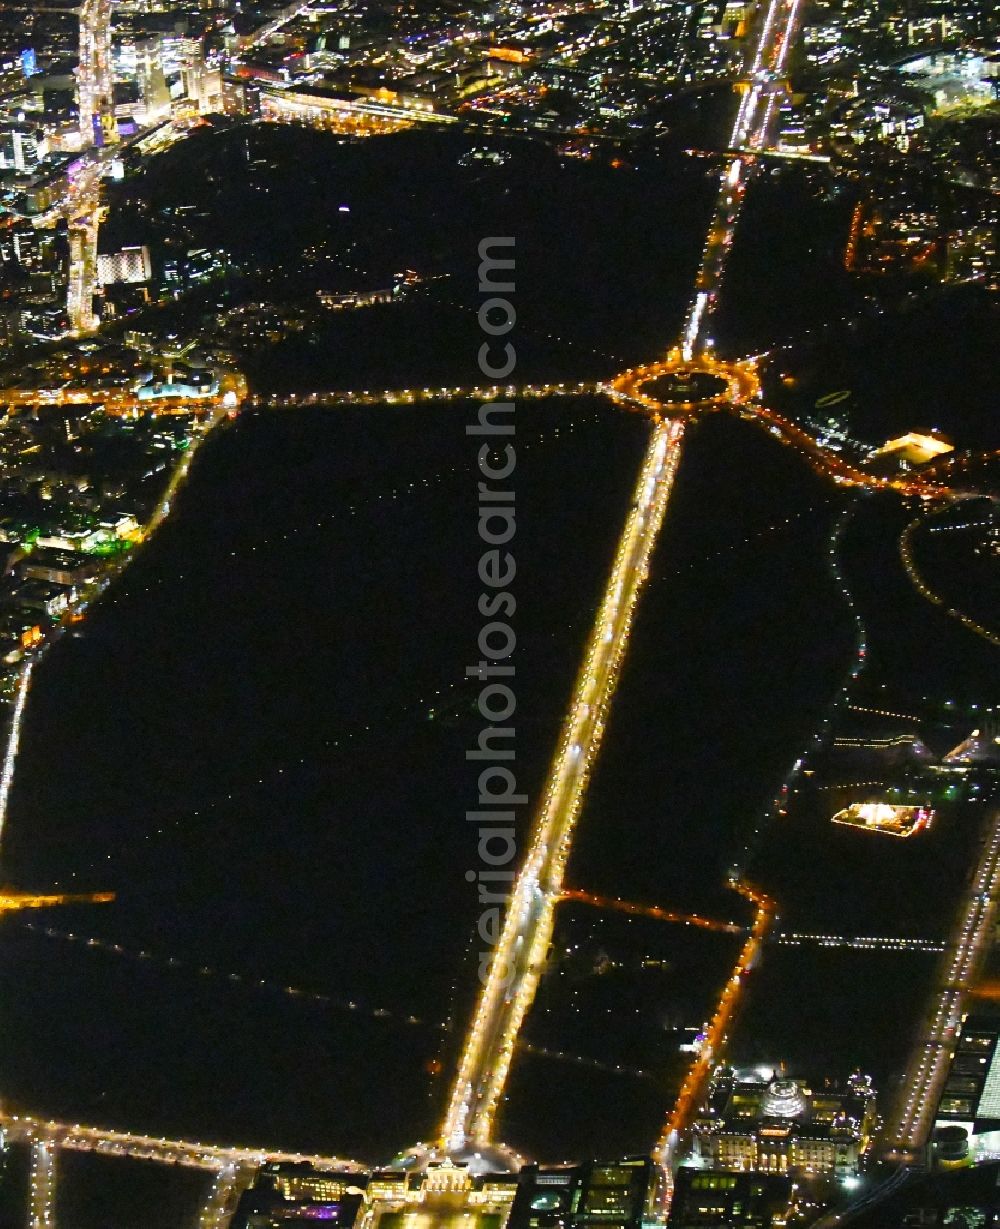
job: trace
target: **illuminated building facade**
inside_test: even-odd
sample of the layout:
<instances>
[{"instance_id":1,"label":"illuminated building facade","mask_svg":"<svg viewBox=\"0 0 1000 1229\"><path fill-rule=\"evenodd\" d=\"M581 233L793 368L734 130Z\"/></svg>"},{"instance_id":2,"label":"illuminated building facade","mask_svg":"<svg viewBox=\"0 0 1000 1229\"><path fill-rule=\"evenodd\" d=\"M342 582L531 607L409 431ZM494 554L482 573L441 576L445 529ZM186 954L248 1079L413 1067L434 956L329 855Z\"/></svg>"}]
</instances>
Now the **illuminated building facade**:
<instances>
[{"instance_id":1,"label":"illuminated building facade","mask_svg":"<svg viewBox=\"0 0 1000 1229\"><path fill-rule=\"evenodd\" d=\"M1000 1016L968 1015L962 1022L938 1107L935 1128L961 1127L970 1138L975 1151L986 1149L992 1155L1000 1141Z\"/></svg>"},{"instance_id":2,"label":"illuminated building facade","mask_svg":"<svg viewBox=\"0 0 1000 1229\"><path fill-rule=\"evenodd\" d=\"M934 812L928 805L905 805L876 801L860 803L854 803L838 812L832 818L832 822L856 828L865 831L903 838L907 838L930 828Z\"/></svg>"},{"instance_id":3,"label":"illuminated building facade","mask_svg":"<svg viewBox=\"0 0 1000 1229\"><path fill-rule=\"evenodd\" d=\"M202 60L200 59L182 68L180 77L183 90L183 96L194 103L199 114L222 113L224 108L222 75L219 69L209 69Z\"/></svg>"},{"instance_id":4,"label":"illuminated building facade","mask_svg":"<svg viewBox=\"0 0 1000 1229\"><path fill-rule=\"evenodd\" d=\"M639 1229L651 1216L660 1192L661 1171L648 1156L616 1161L547 1168L527 1164L517 1172L478 1172L478 1165L431 1159L423 1168L395 1168L367 1173L330 1173L299 1164L271 1163L263 1165L253 1186L244 1193L230 1229L269 1229L332 1219L343 1229L583 1229L597 1225L610 1229Z\"/></svg>"},{"instance_id":5,"label":"illuminated building facade","mask_svg":"<svg viewBox=\"0 0 1000 1229\"><path fill-rule=\"evenodd\" d=\"M150 280L152 273L149 249L143 245L139 247L126 247L115 253L102 253L98 255L97 262L98 283L103 286L119 283L142 283Z\"/></svg>"},{"instance_id":6,"label":"illuminated building facade","mask_svg":"<svg viewBox=\"0 0 1000 1229\"><path fill-rule=\"evenodd\" d=\"M17 564L17 574L24 578L38 580L67 588L79 588L94 580L96 576L95 559L90 555L80 552L42 547L38 547Z\"/></svg>"},{"instance_id":7,"label":"illuminated building facade","mask_svg":"<svg viewBox=\"0 0 1000 1229\"><path fill-rule=\"evenodd\" d=\"M938 433L932 432L912 431L900 436L889 440L872 454L873 460L887 458L905 468L911 468L926 464L942 455L953 451L953 443Z\"/></svg>"},{"instance_id":8,"label":"illuminated building facade","mask_svg":"<svg viewBox=\"0 0 1000 1229\"><path fill-rule=\"evenodd\" d=\"M858 1175L876 1123L875 1097L869 1077L855 1076L842 1088L826 1088L815 1092L802 1082L769 1073L740 1074L724 1069L713 1079L705 1105L694 1124L694 1155L697 1162L708 1169L847 1179Z\"/></svg>"},{"instance_id":9,"label":"illuminated building facade","mask_svg":"<svg viewBox=\"0 0 1000 1229\"><path fill-rule=\"evenodd\" d=\"M980 728L974 729L969 736L947 754L941 762L946 770L967 770L972 768L991 769L1000 768L1000 724L995 721L988 721Z\"/></svg>"},{"instance_id":10,"label":"illuminated building facade","mask_svg":"<svg viewBox=\"0 0 1000 1229\"><path fill-rule=\"evenodd\" d=\"M909 1226L933 1229L944 1227L955 1229L995 1229L1000 1222L997 1193L1000 1183L1000 1163L993 1161L977 1166L912 1175L912 1179L885 1197L874 1201L850 1219L851 1229L884 1229L888 1226Z\"/></svg>"},{"instance_id":11,"label":"illuminated building facade","mask_svg":"<svg viewBox=\"0 0 1000 1229\"><path fill-rule=\"evenodd\" d=\"M12 169L22 174L30 174L37 168L41 160L48 151L48 143L42 130L31 125L10 123L0 127L0 169L5 170Z\"/></svg>"},{"instance_id":12,"label":"illuminated building facade","mask_svg":"<svg viewBox=\"0 0 1000 1229\"><path fill-rule=\"evenodd\" d=\"M504 1229L518 1186L518 1176L509 1173L474 1174L465 1166L445 1162L429 1164L426 1170L390 1169L369 1174L327 1172L296 1164L265 1164L253 1185L243 1196L230 1229L286 1229L292 1225L334 1220L341 1229L377 1229Z\"/></svg>"},{"instance_id":13,"label":"illuminated building facade","mask_svg":"<svg viewBox=\"0 0 1000 1229\"><path fill-rule=\"evenodd\" d=\"M391 1171L373 1174L370 1180L359 1229L504 1229L517 1189L518 1176L507 1173L488 1173L474 1174L465 1166L443 1162L430 1164L426 1171Z\"/></svg>"},{"instance_id":14,"label":"illuminated building facade","mask_svg":"<svg viewBox=\"0 0 1000 1229\"><path fill-rule=\"evenodd\" d=\"M135 47L135 74L140 87L144 121L148 124L152 124L169 114L170 98L164 71L162 51L160 41L154 38L145 38Z\"/></svg>"},{"instance_id":15,"label":"illuminated building facade","mask_svg":"<svg viewBox=\"0 0 1000 1229\"><path fill-rule=\"evenodd\" d=\"M593 1162L571 1167L546 1168L530 1165L522 1169L508 1229L581 1229L585 1226L606 1226L610 1229L639 1229L652 1212L657 1196L661 1170L646 1156L607 1163Z\"/></svg>"},{"instance_id":16,"label":"illuminated building facade","mask_svg":"<svg viewBox=\"0 0 1000 1229\"><path fill-rule=\"evenodd\" d=\"M349 1229L354 1224L363 1201L366 1175L320 1171L306 1164L270 1163L263 1166L252 1188L243 1194L230 1229L270 1229L275 1226L313 1223L318 1220L335 1221L343 1229Z\"/></svg>"},{"instance_id":17,"label":"illuminated building facade","mask_svg":"<svg viewBox=\"0 0 1000 1229\"><path fill-rule=\"evenodd\" d=\"M793 1196L793 1182L789 1175L714 1171L681 1167L676 1174L668 1224L673 1229L699 1229L710 1226L755 1229L776 1229L786 1223Z\"/></svg>"}]
</instances>

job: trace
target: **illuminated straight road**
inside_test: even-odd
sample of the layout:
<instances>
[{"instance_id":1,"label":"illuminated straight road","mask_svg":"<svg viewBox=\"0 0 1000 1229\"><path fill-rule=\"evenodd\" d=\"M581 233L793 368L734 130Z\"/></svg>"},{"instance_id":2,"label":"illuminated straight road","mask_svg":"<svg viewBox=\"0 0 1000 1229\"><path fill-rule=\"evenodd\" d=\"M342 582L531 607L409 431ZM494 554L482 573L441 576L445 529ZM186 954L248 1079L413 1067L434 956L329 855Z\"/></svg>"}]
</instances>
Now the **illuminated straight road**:
<instances>
[{"instance_id":1,"label":"illuminated straight road","mask_svg":"<svg viewBox=\"0 0 1000 1229\"><path fill-rule=\"evenodd\" d=\"M441 1134L442 1146L452 1150L491 1143L495 1113L504 1087L521 1023L534 997L547 956L570 843L626 649L635 606L663 517L679 458L683 418L656 418L631 510L619 543L615 563L577 680L524 864L516 881L487 981L481 991L450 1096ZM781 71L797 17L799 0L769 0L756 14L751 65L730 141L734 148L760 149L767 143ZM689 361L711 349L706 324L719 290L742 203L748 162L741 156L732 159L721 174L720 188L681 341L682 358ZM771 901L745 885L732 885L755 904L756 914L747 943L713 1016L710 1039L685 1082L661 1141L662 1155L684 1125L701 1088L710 1061L725 1038L743 976L751 966L774 914Z\"/></svg>"},{"instance_id":2,"label":"illuminated straight road","mask_svg":"<svg viewBox=\"0 0 1000 1229\"><path fill-rule=\"evenodd\" d=\"M670 1174L676 1146L698 1106L714 1066L721 1059L746 977L755 965L774 920L775 903L757 888L740 880L732 880L729 885L751 902L755 909L752 927L729 978L723 986L700 1049L683 1082L659 1140L656 1153L667 1175L666 1198L670 1198ZM730 137L729 147L754 153L769 145L777 101L786 91L780 77L795 30L801 0L761 0L751 17L751 58L740 86L741 98ZM729 255L742 208L747 181L755 162L740 154L729 161L720 174L720 187L695 284L695 293L686 318L681 341L681 356L684 362L710 356L713 344L708 326L720 292ZM733 397L729 407L759 422L760 404L743 404Z\"/></svg>"},{"instance_id":3,"label":"illuminated straight road","mask_svg":"<svg viewBox=\"0 0 1000 1229\"><path fill-rule=\"evenodd\" d=\"M111 0L83 0L77 7L57 11L79 14L79 45L77 86L80 139L84 154L77 169L71 174L66 197L44 215L32 219L36 228L53 225L61 216L68 220L70 248L67 295L67 314L71 332L78 336L95 331L98 323L93 310L93 301L96 288L97 238L101 217L99 198L101 169L108 155L102 144L110 135L113 122L113 80L112 75Z\"/></svg>"},{"instance_id":4,"label":"illuminated straight road","mask_svg":"<svg viewBox=\"0 0 1000 1229\"><path fill-rule=\"evenodd\" d=\"M190 445L184 452L175 466L168 483L159 501L149 519L142 528L142 541L148 540L157 530L170 513L173 499L186 479L197 451L211 431L223 423L229 417L229 410L223 406L218 406L200 425L200 433L192 436Z\"/></svg>"},{"instance_id":5,"label":"illuminated straight road","mask_svg":"<svg viewBox=\"0 0 1000 1229\"><path fill-rule=\"evenodd\" d=\"M774 901L758 889L741 881L731 880L729 886L745 898L754 908L754 918L732 973L723 987L713 1015L706 1027L696 1058L687 1073L666 1123L656 1150L656 1155L665 1169L669 1169L675 1145L680 1133L687 1128L701 1100L705 1085L716 1065L720 1061L738 1003L744 979L756 964L759 957L761 946L773 922L775 910Z\"/></svg>"},{"instance_id":6,"label":"illuminated straight road","mask_svg":"<svg viewBox=\"0 0 1000 1229\"><path fill-rule=\"evenodd\" d=\"M112 45L111 38L111 0L84 0L80 6L78 90L80 131L84 147L97 143L97 131L113 114Z\"/></svg>"},{"instance_id":7,"label":"illuminated straight road","mask_svg":"<svg viewBox=\"0 0 1000 1229\"><path fill-rule=\"evenodd\" d=\"M886 1159L907 1162L919 1159L919 1154L927 1140L947 1073L957 1028L961 1020L966 999L972 989L980 959L991 942L1000 882L1000 813L999 809L992 816L981 859L970 885L956 928L954 937L946 952L942 973L927 1020L924 1038L911 1058L895 1113L885 1133L887 1144Z\"/></svg>"},{"instance_id":8,"label":"illuminated straight road","mask_svg":"<svg viewBox=\"0 0 1000 1229\"><path fill-rule=\"evenodd\" d=\"M691 926L718 933L743 934L747 928L734 923L707 918L701 915L680 912L653 905L647 905L599 895L576 889L565 889L561 894L561 900L589 905L599 909L621 912L633 916L639 916L686 926Z\"/></svg>"},{"instance_id":9,"label":"illuminated straight road","mask_svg":"<svg viewBox=\"0 0 1000 1229\"><path fill-rule=\"evenodd\" d=\"M67 298L67 314L71 331L78 336L95 331L98 325L93 306L97 285L97 257L98 235L101 219L101 208L99 202L99 190L96 185L84 194L71 211L69 230L70 253Z\"/></svg>"},{"instance_id":10,"label":"illuminated straight road","mask_svg":"<svg viewBox=\"0 0 1000 1229\"><path fill-rule=\"evenodd\" d=\"M933 939L901 936L871 936L792 932L776 934L771 941L781 946L811 946L852 949L862 951L930 953L940 953L946 950L943 941Z\"/></svg>"},{"instance_id":11,"label":"illuminated straight road","mask_svg":"<svg viewBox=\"0 0 1000 1229\"><path fill-rule=\"evenodd\" d=\"M16 697L10 720L0 779L0 839L2 839L7 817L24 713L30 687L34 663L30 659L22 666L16 692Z\"/></svg>"},{"instance_id":12,"label":"illuminated straight road","mask_svg":"<svg viewBox=\"0 0 1000 1229\"><path fill-rule=\"evenodd\" d=\"M0 1125L8 1142L45 1142L50 1150L66 1148L74 1151L91 1152L220 1172L228 1166L258 1166L268 1160L308 1165L324 1171L363 1171L364 1167L357 1161L335 1157L236 1145L218 1145L110 1130L99 1127L64 1123L0 1110Z\"/></svg>"},{"instance_id":13,"label":"illuminated straight road","mask_svg":"<svg viewBox=\"0 0 1000 1229\"><path fill-rule=\"evenodd\" d=\"M30 1142L31 1154L29 1188L29 1229L55 1229L56 1149L48 1139L31 1137Z\"/></svg>"},{"instance_id":14,"label":"illuminated straight road","mask_svg":"<svg viewBox=\"0 0 1000 1229\"><path fill-rule=\"evenodd\" d=\"M200 1211L198 1225L198 1229L227 1229L236 1211L239 1198L253 1183L257 1175L257 1167L230 1163L217 1172L207 1198Z\"/></svg>"},{"instance_id":15,"label":"illuminated straight road","mask_svg":"<svg viewBox=\"0 0 1000 1229\"><path fill-rule=\"evenodd\" d=\"M305 0L301 3L296 0L279 12L276 17L269 21L258 29L240 40L240 52L251 50L263 44L283 27L288 24L307 11L311 6L313 0Z\"/></svg>"},{"instance_id":16,"label":"illuminated straight road","mask_svg":"<svg viewBox=\"0 0 1000 1229\"><path fill-rule=\"evenodd\" d=\"M457 401L483 401L593 396L606 392L606 386L598 380L514 385L432 386L392 389L337 390L251 396L247 403L252 408L274 409L354 405L386 405L390 406Z\"/></svg>"},{"instance_id":17,"label":"illuminated straight road","mask_svg":"<svg viewBox=\"0 0 1000 1229\"><path fill-rule=\"evenodd\" d=\"M64 218L68 225L69 253L67 291L67 316L71 333L78 336L95 331L99 325L92 306L97 287L97 261L98 231L104 214L100 201L100 178L109 155L108 148L95 148L82 155L79 168L72 175L65 194L45 213L31 219L36 229L51 228Z\"/></svg>"},{"instance_id":18,"label":"illuminated straight road","mask_svg":"<svg viewBox=\"0 0 1000 1229\"><path fill-rule=\"evenodd\" d=\"M672 413L724 410L741 416L799 454L818 474L842 486L888 491L929 499L959 499L974 496L979 492L955 490L925 473L885 476L858 468L798 425L760 403L760 380L753 360L725 363L703 353L692 363L682 358L679 347L662 360L628 369L610 380L508 385L441 386L386 389L337 390L247 395L241 377L229 381L239 390L235 404L226 380L213 393L141 398L134 389L90 388L69 383L61 387L0 388L0 406L10 410L100 405L109 415L128 417L146 415L210 415L222 407L235 412L239 405L252 410L293 410L307 408L390 407L475 401L551 399L606 396L614 403L656 418L665 410ZM675 402L664 408L644 390L662 371L683 372L687 364L698 372L716 373L725 384L723 391L695 403Z\"/></svg>"},{"instance_id":19,"label":"illuminated straight road","mask_svg":"<svg viewBox=\"0 0 1000 1229\"><path fill-rule=\"evenodd\" d=\"M630 633L635 607L663 519L678 464L684 427L680 419L654 425L607 586L586 648L523 866L517 878L488 976L473 1017L441 1131L442 1145L453 1150L490 1143L494 1116L504 1086L520 1028L546 962L571 839L593 763L601 743L609 709Z\"/></svg>"},{"instance_id":20,"label":"illuminated straight road","mask_svg":"<svg viewBox=\"0 0 1000 1229\"><path fill-rule=\"evenodd\" d=\"M520 399L533 400L564 397L569 398L604 395L611 387L598 380L519 385L440 386L394 389L339 390L244 396L241 402L251 409L339 408L346 406L400 406L463 401L486 401ZM185 414L207 412L222 406L234 408L224 380L219 389L211 393L141 398L134 389L114 389L68 384L62 387L0 388L0 405L13 409L100 405L108 413L117 415L164 414Z\"/></svg>"},{"instance_id":21,"label":"illuminated straight road","mask_svg":"<svg viewBox=\"0 0 1000 1229\"><path fill-rule=\"evenodd\" d=\"M774 104L786 93L780 77L799 13L800 0L771 0L759 4L751 24L756 31L756 38L751 38L752 56L745 78L740 84L741 100L729 139L729 147L752 154L765 149L769 143L776 109ZM708 323L722 284L726 264L740 214L752 160L740 154L729 160L720 173L720 187L695 285L695 295L686 318L681 345L683 357L687 360L711 348Z\"/></svg>"}]
</instances>

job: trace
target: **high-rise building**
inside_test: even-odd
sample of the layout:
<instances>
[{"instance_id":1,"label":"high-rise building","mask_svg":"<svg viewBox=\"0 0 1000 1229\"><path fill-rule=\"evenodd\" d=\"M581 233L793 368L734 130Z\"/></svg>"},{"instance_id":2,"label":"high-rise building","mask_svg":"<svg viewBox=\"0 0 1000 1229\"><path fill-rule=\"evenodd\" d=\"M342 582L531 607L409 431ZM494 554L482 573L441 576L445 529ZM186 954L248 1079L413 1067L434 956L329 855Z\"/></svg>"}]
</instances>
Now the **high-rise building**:
<instances>
[{"instance_id":1,"label":"high-rise building","mask_svg":"<svg viewBox=\"0 0 1000 1229\"><path fill-rule=\"evenodd\" d=\"M162 36L160 42L163 69L168 77L178 74L186 67L203 61L204 57L201 39L190 36L180 29Z\"/></svg>"},{"instance_id":2,"label":"high-rise building","mask_svg":"<svg viewBox=\"0 0 1000 1229\"><path fill-rule=\"evenodd\" d=\"M202 60L182 69L181 74L184 96L196 103L199 114L221 113L224 109L222 74L220 70L208 68Z\"/></svg>"},{"instance_id":3,"label":"high-rise building","mask_svg":"<svg viewBox=\"0 0 1000 1229\"><path fill-rule=\"evenodd\" d=\"M120 283L142 283L151 280L152 273L149 249L145 246L125 247L115 253L99 253L97 260L97 280L99 285L104 286Z\"/></svg>"},{"instance_id":4,"label":"high-rise building","mask_svg":"<svg viewBox=\"0 0 1000 1229\"><path fill-rule=\"evenodd\" d=\"M0 350L12 345L23 338L22 316L22 308L16 303L0 304Z\"/></svg>"},{"instance_id":5,"label":"high-rise building","mask_svg":"<svg viewBox=\"0 0 1000 1229\"><path fill-rule=\"evenodd\" d=\"M12 169L22 174L29 174L36 170L41 160L49 150L43 133L33 125L19 123L4 124L0 130L0 169Z\"/></svg>"},{"instance_id":6,"label":"high-rise building","mask_svg":"<svg viewBox=\"0 0 1000 1229\"><path fill-rule=\"evenodd\" d=\"M247 114L247 101L246 84L242 81L224 77L222 85L222 101L224 114L235 117Z\"/></svg>"},{"instance_id":7,"label":"high-rise building","mask_svg":"<svg viewBox=\"0 0 1000 1229\"><path fill-rule=\"evenodd\" d=\"M161 41L153 36L140 41L135 48L135 72L139 85L146 124L151 124L169 115L170 97L164 68Z\"/></svg>"},{"instance_id":8,"label":"high-rise building","mask_svg":"<svg viewBox=\"0 0 1000 1229\"><path fill-rule=\"evenodd\" d=\"M19 128L14 130L12 135L13 151L13 160L15 169L23 173L28 173L35 169L41 160L40 144L37 133Z\"/></svg>"},{"instance_id":9,"label":"high-rise building","mask_svg":"<svg viewBox=\"0 0 1000 1229\"><path fill-rule=\"evenodd\" d=\"M39 265L41 256L41 241L38 231L29 224L20 224L13 229L13 250L16 261L24 268L29 270Z\"/></svg>"}]
</instances>

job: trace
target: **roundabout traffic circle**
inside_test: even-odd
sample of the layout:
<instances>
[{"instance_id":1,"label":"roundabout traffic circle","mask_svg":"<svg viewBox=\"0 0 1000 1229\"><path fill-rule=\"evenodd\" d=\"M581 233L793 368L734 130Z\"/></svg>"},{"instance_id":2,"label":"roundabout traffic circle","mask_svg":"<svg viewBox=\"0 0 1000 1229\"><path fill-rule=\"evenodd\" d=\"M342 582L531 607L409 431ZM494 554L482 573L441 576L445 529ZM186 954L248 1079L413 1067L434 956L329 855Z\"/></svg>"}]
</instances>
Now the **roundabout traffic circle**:
<instances>
[{"instance_id":1,"label":"roundabout traffic circle","mask_svg":"<svg viewBox=\"0 0 1000 1229\"><path fill-rule=\"evenodd\" d=\"M645 394L661 405L683 407L712 402L728 393L728 383L723 376L701 370L680 369L657 376L644 385Z\"/></svg>"},{"instance_id":2,"label":"roundabout traffic circle","mask_svg":"<svg viewBox=\"0 0 1000 1229\"><path fill-rule=\"evenodd\" d=\"M755 363L751 360L725 362L706 355L685 358L679 349L674 349L663 360L629 369L613 379L607 387L610 397L628 408L647 413L656 418L674 414L687 414L741 405L759 398L760 384Z\"/></svg>"}]
</instances>

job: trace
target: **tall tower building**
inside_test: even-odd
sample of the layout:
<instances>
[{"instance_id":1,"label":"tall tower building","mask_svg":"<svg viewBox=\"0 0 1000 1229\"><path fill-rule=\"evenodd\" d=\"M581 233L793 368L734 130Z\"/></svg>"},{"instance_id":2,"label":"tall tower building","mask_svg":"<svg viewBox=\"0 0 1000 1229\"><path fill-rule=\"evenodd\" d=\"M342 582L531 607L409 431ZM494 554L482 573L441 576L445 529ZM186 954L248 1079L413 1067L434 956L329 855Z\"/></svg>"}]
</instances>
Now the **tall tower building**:
<instances>
[{"instance_id":1,"label":"tall tower building","mask_svg":"<svg viewBox=\"0 0 1000 1229\"><path fill-rule=\"evenodd\" d=\"M209 69L202 58L181 70L181 77L185 96L195 101L201 114L223 111L223 85L221 71L217 69Z\"/></svg>"},{"instance_id":2,"label":"tall tower building","mask_svg":"<svg viewBox=\"0 0 1000 1229\"><path fill-rule=\"evenodd\" d=\"M156 37L147 37L137 47L137 74L141 89L146 123L150 124L168 115L170 110L170 96L164 71L161 41Z\"/></svg>"},{"instance_id":3,"label":"tall tower building","mask_svg":"<svg viewBox=\"0 0 1000 1229\"><path fill-rule=\"evenodd\" d=\"M27 132L20 130L15 130L13 134L13 148L15 169L23 173L28 173L36 167L39 161L39 149L36 135L32 132Z\"/></svg>"}]
</instances>

